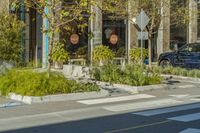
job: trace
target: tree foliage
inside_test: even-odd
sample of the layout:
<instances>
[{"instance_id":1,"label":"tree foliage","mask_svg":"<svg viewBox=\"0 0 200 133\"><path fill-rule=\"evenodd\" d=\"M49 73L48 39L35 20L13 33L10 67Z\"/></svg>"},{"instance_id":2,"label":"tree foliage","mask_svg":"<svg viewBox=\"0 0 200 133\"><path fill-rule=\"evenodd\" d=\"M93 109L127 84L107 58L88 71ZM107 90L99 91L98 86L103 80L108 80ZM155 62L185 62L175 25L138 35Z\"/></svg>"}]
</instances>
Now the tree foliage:
<instances>
[{"instance_id":1,"label":"tree foliage","mask_svg":"<svg viewBox=\"0 0 200 133\"><path fill-rule=\"evenodd\" d=\"M23 48L22 50L21 41L22 29L24 25L23 22L22 22L14 15L9 14L5 11L1 11L0 14L0 60L16 63L19 63L22 52Z\"/></svg>"},{"instance_id":2,"label":"tree foliage","mask_svg":"<svg viewBox=\"0 0 200 133\"><path fill-rule=\"evenodd\" d=\"M176 27L184 27L189 24L190 16L191 9L189 9L189 0L126 0L128 1L120 0L106 0L104 1L108 1L107 4L104 9L107 12L111 12L115 15L112 17L116 16L120 16L120 18L128 19L134 25L138 28L135 22L136 18L143 9L148 16L150 20L148 24L144 30L148 32L149 40L148 42L149 46L149 64L151 64L151 42L153 38L154 34L156 34L158 31L160 27L161 22L166 19L170 22L169 26L172 25ZM195 13L195 10L191 12Z\"/></svg>"}]
</instances>

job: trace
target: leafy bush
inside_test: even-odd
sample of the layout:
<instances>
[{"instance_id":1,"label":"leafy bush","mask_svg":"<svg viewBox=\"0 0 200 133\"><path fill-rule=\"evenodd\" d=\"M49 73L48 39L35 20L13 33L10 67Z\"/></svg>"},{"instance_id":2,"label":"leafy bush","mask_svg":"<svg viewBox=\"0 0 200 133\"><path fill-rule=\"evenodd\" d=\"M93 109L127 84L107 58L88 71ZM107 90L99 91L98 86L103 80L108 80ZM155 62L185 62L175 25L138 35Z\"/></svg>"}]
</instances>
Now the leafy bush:
<instances>
[{"instance_id":1,"label":"leafy bush","mask_svg":"<svg viewBox=\"0 0 200 133\"><path fill-rule=\"evenodd\" d=\"M132 62L133 60L133 63L137 63L137 64L141 62L141 48L134 48L130 50L130 58ZM144 63L144 61L147 57L148 56L148 52L147 49L143 48L142 51L143 56L142 60Z\"/></svg>"},{"instance_id":2,"label":"leafy bush","mask_svg":"<svg viewBox=\"0 0 200 133\"><path fill-rule=\"evenodd\" d=\"M69 58L69 54L68 53L64 48L64 44L58 42L54 44L56 45L53 47L52 57L53 61L62 61L63 62L68 60Z\"/></svg>"},{"instance_id":3,"label":"leafy bush","mask_svg":"<svg viewBox=\"0 0 200 133\"><path fill-rule=\"evenodd\" d=\"M115 82L119 82L119 77L121 76L121 72L120 68L116 65L112 64L108 64L103 66L102 66L98 68L94 68L93 71L93 75L96 80L108 82L112 83Z\"/></svg>"},{"instance_id":4,"label":"leafy bush","mask_svg":"<svg viewBox=\"0 0 200 133\"><path fill-rule=\"evenodd\" d=\"M120 69L117 65L109 64L108 64L101 67L93 69L93 75L96 80L104 81L106 82L115 83L126 84L136 86L148 85L157 84L161 83L162 79L159 73L151 72L137 65L127 65L124 70Z\"/></svg>"},{"instance_id":5,"label":"leafy bush","mask_svg":"<svg viewBox=\"0 0 200 133\"><path fill-rule=\"evenodd\" d=\"M124 71L125 74L124 78L126 78L122 81L129 81L126 84L137 86L149 85L156 84L160 84L162 79L159 73L151 72L148 70L137 65L127 65L125 70Z\"/></svg>"},{"instance_id":6,"label":"leafy bush","mask_svg":"<svg viewBox=\"0 0 200 133\"><path fill-rule=\"evenodd\" d=\"M8 15L7 11L0 11L0 60L6 61L8 62L12 62L16 64L18 64L20 63L20 59L22 55L22 51L23 51L21 43L22 30L24 26L24 25L21 20L20 22L18 19L15 15L9 14Z\"/></svg>"},{"instance_id":7,"label":"leafy bush","mask_svg":"<svg viewBox=\"0 0 200 133\"><path fill-rule=\"evenodd\" d=\"M158 71L163 74L169 74L183 76L191 77L200 78L200 70L195 69L191 70L185 69L186 68L174 67L168 67L164 68L160 67L155 67L154 66L153 71L157 71L158 73Z\"/></svg>"},{"instance_id":8,"label":"leafy bush","mask_svg":"<svg viewBox=\"0 0 200 133\"><path fill-rule=\"evenodd\" d=\"M102 63L107 63L113 59L114 58L114 54L111 49L110 50L107 46L101 45L99 45L95 47L93 52L93 56L91 57L93 57L93 61L96 63L100 63L98 64L102 65Z\"/></svg>"},{"instance_id":9,"label":"leafy bush","mask_svg":"<svg viewBox=\"0 0 200 133\"><path fill-rule=\"evenodd\" d=\"M126 53L126 51L124 47L120 47L116 52L115 56L118 57L124 57Z\"/></svg>"},{"instance_id":10,"label":"leafy bush","mask_svg":"<svg viewBox=\"0 0 200 133\"><path fill-rule=\"evenodd\" d=\"M79 48L78 49L76 53L78 56L82 56L87 54L88 46L84 46Z\"/></svg>"},{"instance_id":11,"label":"leafy bush","mask_svg":"<svg viewBox=\"0 0 200 133\"><path fill-rule=\"evenodd\" d=\"M8 93L12 92L23 95L32 96L41 96L54 94L69 93L85 92L92 91L99 91L99 87L97 85L88 83L86 84L77 83L76 81L72 80L68 80L60 74L56 73L51 73L50 77L47 76L47 73L37 73L30 70L11 70L5 74L0 76L0 91L1 91L3 95L7 95Z\"/></svg>"}]
</instances>

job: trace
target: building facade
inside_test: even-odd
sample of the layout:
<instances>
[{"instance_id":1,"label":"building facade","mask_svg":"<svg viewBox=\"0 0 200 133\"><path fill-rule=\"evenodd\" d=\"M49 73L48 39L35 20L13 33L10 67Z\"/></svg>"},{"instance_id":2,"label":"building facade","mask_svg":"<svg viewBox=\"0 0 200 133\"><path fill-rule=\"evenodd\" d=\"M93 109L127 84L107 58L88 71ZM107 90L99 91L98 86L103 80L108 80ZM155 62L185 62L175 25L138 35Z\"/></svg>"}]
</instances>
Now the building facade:
<instances>
[{"instance_id":1,"label":"building facade","mask_svg":"<svg viewBox=\"0 0 200 133\"><path fill-rule=\"evenodd\" d=\"M130 48L139 46L137 38L137 28L128 20L121 18L110 19L109 14L103 14L99 8L93 7L90 9L97 13L94 18L88 21L88 27L83 30L85 31L79 31L79 29L74 30L72 33L68 34L63 33L59 36L66 39L65 45L67 49L70 53L72 59L78 59L78 58L90 60L92 59L92 50L96 44L102 44L106 45L115 52L118 59L125 59L128 63L129 57L128 58ZM25 22L26 26L23 41L25 59L25 63L26 62L34 61L36 65L41 62L44 69L47 65L47 60L49 39L48 39L47 35L43 34L42 31L43 28L48 28L48 24L46 20L38 13L33 9L26 9L22 6L17 12L21 20ZM178 41L190 43L195 42L200 40L200 14L195 14L194 11L200 10L200 4L194 0L190 0L188 7L190 10L190 22L186 28L177 28L170 25L170 17L165 17L162 20L157 34L154 38L152 44L152 58L155 62L160 53L162 53L170 50L170 43L173 41ZM9 4L9 0L3 0L2 5L1 3L0 8L6 8L10 12L16 12ZM161 11L161 16L169 16L170 12L169 8L163 7ZM144 41L144 47L148 49L148 41ZM89 33L93 33L93 38L90 38ZM49 9L45 9L47 13ZM168 0L162 0L165 1L170 1Z\"/></svg>"}]
</instances>

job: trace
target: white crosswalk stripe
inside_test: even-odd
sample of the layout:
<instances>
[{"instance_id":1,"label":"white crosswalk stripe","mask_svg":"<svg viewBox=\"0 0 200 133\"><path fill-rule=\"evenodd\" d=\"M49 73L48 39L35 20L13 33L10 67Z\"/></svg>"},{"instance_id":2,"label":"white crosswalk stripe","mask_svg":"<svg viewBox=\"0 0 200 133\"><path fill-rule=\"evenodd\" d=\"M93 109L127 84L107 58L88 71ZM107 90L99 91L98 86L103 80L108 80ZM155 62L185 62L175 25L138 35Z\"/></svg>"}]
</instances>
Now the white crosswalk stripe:
<instances>
[{"instance_id":1,"label":"white crosswalk stripe","mask_svg":"<svg viewBox=\"0 0 200 133\"><path fill-rule=\"evenodd\" d=\"M181 133L200 133L200 129L189 128L185 130L180 132Z\"/></svg>"},{"instance_id":2,"label":"white crosswalk stripe","mask_svg":"<svg viewBox=\"0 0 200 133\"><path fill-rule=\"evenodd\" d=\"M191 88L196 86L194 85L184 85L182 86L178 86L178 88L183 88L181 89L187 88Z\"/></svg>"},{"instance_id":3,"label":"white crosswalk stripe","mask_svg":"<svg viewBox=\"0 0 200 133\"><path fill-rule=\"evenodd\" d=\"M200 104L192 104L190 105L178 106L174 107L159 109L147 111L137 112L132 114L134 114L144 116L151 116L163 114L175 112L188 110L191 109L195 109L200 108Z\"/></svg>"},{"instance_id":4,"label":"white crosswalk stripe","mask_svg":"<svg viewBox=\"0 0 200 133\"><path fill-rule=\"evenodd\" d=\"M119 102L126 101L135 100L144 99L155 98L155 96L151 95L143 94L139 94L137 95L124 96L118 97L107 98L97 99L87 100L77 101L77 102L88 105L100 104L107 103Z\"/></svg>"},{"instance_id":5,"label":"white crosswalk stripe","mask_svg":"<svg viewBox=\"0 0 200 133\"><path fill-rule=\"evenodd\" d=\"M198 120L200 120L200 113L193 113L195 114L190 114L178 116L176 117L168 118L168 119L182 122L188 122Z\"/></svg>"},{"instance_id":6,"label":"white crosswalk stripe","mask_svg":"<svg viewBox=\"0 0 200 133\"><path fill-rule=\"evenodd\" d=\"M112 106L108 106L102 107L106 110L115 112L122 111L134 110L145 109L159 107L157 106L161 107L169 105L176 105L182 103L182 101L179 101L171 99L162 99L160 100L152 100L147 102L131 103L125 104L121 104Z\"/></svg>"}]
</instances>

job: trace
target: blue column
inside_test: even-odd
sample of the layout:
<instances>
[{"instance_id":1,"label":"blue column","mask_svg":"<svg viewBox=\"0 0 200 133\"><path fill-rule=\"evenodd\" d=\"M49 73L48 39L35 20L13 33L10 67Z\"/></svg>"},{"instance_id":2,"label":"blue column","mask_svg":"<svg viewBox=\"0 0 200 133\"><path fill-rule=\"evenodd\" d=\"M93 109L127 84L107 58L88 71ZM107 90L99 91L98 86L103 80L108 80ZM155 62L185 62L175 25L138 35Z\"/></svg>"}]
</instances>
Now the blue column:
<instances>
[{"instance_id":1,"label":"blue column","mask_svg":"<svg viewBox=\"0 0 200 133\"><path fill-rule=\"evenodd\" d=\"M48 64L48 58L49 44L49 37L48 33L44 33L43 37L44 35L43 42L43 68L47 68ZM48 18L44 18L43 23L45 29L43 30L48 30L49 26ZM45 8L44 11L45 9L45 14L48 14L49 12L49 10L46 6Z\"/></svg>"}]
</instances>

